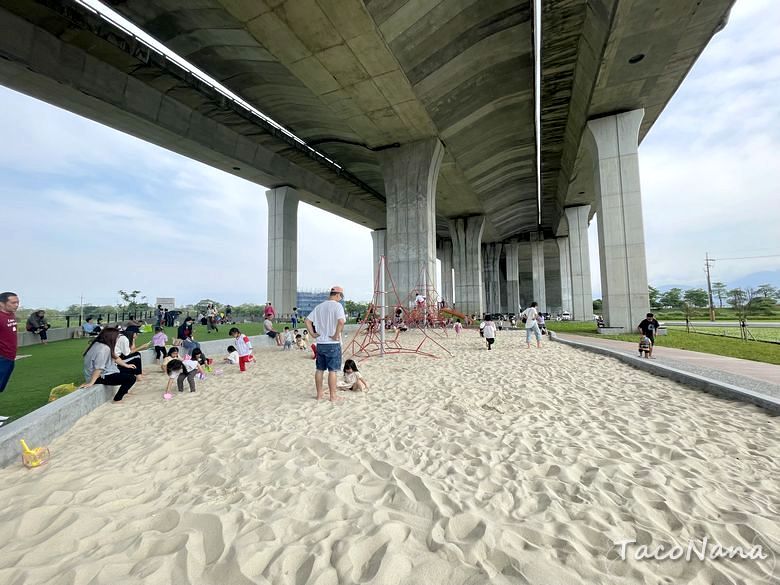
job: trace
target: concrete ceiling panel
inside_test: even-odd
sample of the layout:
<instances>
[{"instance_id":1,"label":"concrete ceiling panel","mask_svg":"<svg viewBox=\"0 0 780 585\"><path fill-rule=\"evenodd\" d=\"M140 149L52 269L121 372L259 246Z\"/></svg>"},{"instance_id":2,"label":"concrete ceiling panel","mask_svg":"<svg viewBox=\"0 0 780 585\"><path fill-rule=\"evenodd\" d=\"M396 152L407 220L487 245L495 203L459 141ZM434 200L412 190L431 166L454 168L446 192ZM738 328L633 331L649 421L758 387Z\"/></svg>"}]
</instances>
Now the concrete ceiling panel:
<instances>
[{"instance_id":1,"label":"concrete ceiling panel","mask_svg":"<svg viewBox=\"0 0 780 585\"><path fill-rule=\"evenodd\" d=\"M219 4L223 7L240 22L245 23L271 10L271 7L263 0L218 0Z\"/></svg>"},{"instance_id":2,"label":"concrete ceiling panel","mask_svg":"<svg viewBox=\"0 0 780 585\"><path fill-rule=\"evenodd\" d=\"M367 80L344 88L345 90L359 107L366 113L377 110L382 110L390 107L390 104L383 94L372 80Z\"/></svg>"},{"instance_id":3,"label":"concrete ceiling panel","mask_svg":"<svg viewBox=\"0 0 780 585\"><path fill-rule=\"evenodd\" d=\"M415 129L419 138L436 135L437 131L424 107L416 99L398 104L394 104L393 108L410 129Z\"/></svg>"},{"instance_id":4,"label":"concrete ceiling panel","mask_svg":"<svg viewBox=\"0 0 780 585\"><path fill-rule=\"evenodd\" d=\"M318 53L327 49L343 43L343 39L322 10L316 0L288 0L274 11L279 17L312 53Z\"/></svg>"},{"instance_id":5,"label":"concrete ceiling panel","mask_svg":"<svg viewBox=\"0 0 780 585\"><path fill-rule=\"evenodd\" d=\"M246 28L260 44L265 47L278 59L283 62L295 62L311 55L310 51L304 46L298 38L274 12L269 12L261 15L247 23Z\"/></svg>"},{"instance_id":6,"label":"concrete ceiling panel","mask_svg":"<svg viewBox=\"0 0 780 585\"><path fill-rule=\"evenodd\" d=\"M319 52L316 56L322 64L341 85L342 87L346 87L362 81L366 81L370 79L369 75L362 66L350 48L346 44L341 44Z\"/></svg>"},{"instance_id":7,"label":"concrete ceiling panel","mask_svg":"<svg viewBox=\"0 0 780 585\"><path fill-rule=\"evenodd\" d=\"M370 32L347 41L348 45L368 73L372 76L378 76L391 71L398 69L398 63L390 52L375 32Z\"/></svg>"},{"instance_id":8,"label":"concrete ceiling panel","mask_svg":"<svg viewBox=\"0 0 780 585\"><path fill-rule=\"evenodd\" d=\"M339 33L342 38L348 41L364 34L376 34L373 22L365 9L361 0L317 0L322 10Z\"/></svg>"},{"instance_id":9,"label":"concrete ceiling panel","mask_svg":"<svg viewBox=\"0 0 780 585\"><path fill-rule=\"evenodd\" d=\"M288 65L290 71L317 96L338 90L341 86L338 82L322 64L316 57L312 56Z\"/></svg>"},{"instance_id":10,"label":"concrete ceiling panel","mask_svg":"<svg viewBox=\"0 0 780 585\"><path fill-rule=\"evenodd\" d=\"M442 1L440 0L409 0L400 4L397 9L382 22L379 27L386 41L391 45L393 40L416 23L422 17ZM370 7L368 11L373 11Z\"/></svg>"},{"instance_id":11,"label":"concrete ceiling panel","mask_svg":"<svg viewBox=\"0 0 780 585\"><path fill-rule=\"evenodd\" d=\"M408 101L414 100L415 96L408 81L401 71L395 70L374 78L374 82L380 91L391 105L398 104Z\"/></svg>"}]
</instances>

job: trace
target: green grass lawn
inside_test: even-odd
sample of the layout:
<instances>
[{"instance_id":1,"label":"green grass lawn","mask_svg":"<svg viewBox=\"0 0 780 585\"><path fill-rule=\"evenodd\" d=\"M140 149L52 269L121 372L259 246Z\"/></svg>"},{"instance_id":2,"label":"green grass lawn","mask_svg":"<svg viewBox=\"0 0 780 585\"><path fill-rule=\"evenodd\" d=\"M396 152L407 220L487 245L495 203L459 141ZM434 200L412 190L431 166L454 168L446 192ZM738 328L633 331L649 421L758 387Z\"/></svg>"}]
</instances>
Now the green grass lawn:
<instances>
[{"instance_id":1,"label":"green grass lawn","mask_svg":"<svg viewBox=\"0 0 780 585\"><path fill-rule=\"evenodd\" d=\"M740 327L718 327L694 327L696 333L702 335L711 335L719 337L726 337L739 339L741 335ZM765 341L780 342L780 327L752 327L748 326L747 328L750 335L756 340ZM686 331L685 326L671 326L668 330Z\"/></svg>"},{"instance_id":2,"label":"green grass lawn","mask_svg":"<svg viewBox=\"0 0 780 585\"><path fill-rule=\"evenodd\" d=\"M73 339L64 341L52 342L46 345L39 345L19 347L16 354L31 356L16 361L15 369L6 390L0 394L0 415L11 417L10 422L34 410L47 403L51 388L61 384L72 382L79 384L83 382L82 363L82 355L89 343L89 339ZM210 339L226 339L231 325L221 325L217 333L207 334L205 326L197 325L195 331L195 340L206 341ZM234 325L245 334L251 336L263 334L263 323L242 323ZM152 332L139 335L137 342L139 345L151 340ZM177 328L165 328L170 345L175 337ZM276 323L274 329L281 331L290 323Z\"/></svg>"},{"instance_id":3,"label":"green grass lawn","mask_svg":"<svg viewBox=\"0 0 780 585\"><path fill-rule=\"evenodd\" d=\"M780 364L780 345L750 341L746 342L739 339L729 338L720 336L691 333L687 333L683 327L680 331L676 328L669 330L667 335L656 337L656 346L674 348L739 358L774 364ZM595 323L587 322L554 322L547 322L548 329L557 332L589 336L626 341L638 344L639 334L605 335L599 335Z\"/></svg>"}]
</instances>

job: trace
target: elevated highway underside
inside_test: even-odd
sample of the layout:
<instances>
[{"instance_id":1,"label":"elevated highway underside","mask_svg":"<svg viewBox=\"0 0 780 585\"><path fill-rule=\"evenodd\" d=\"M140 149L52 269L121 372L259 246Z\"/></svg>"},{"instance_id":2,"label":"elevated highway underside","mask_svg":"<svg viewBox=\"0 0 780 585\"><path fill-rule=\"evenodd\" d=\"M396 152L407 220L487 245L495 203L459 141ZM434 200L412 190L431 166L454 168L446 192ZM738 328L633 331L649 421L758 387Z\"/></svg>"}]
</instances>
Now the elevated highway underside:
<instances>
[{"instance_id":1,"label":"elevated highway underside","mask_svg":"<svg viewBox=\"0 0 780 585\"><path fill-rule=\"evenodd\" d=\"M648 303L637 148L712 37L725 25L733 0L543 0L537 20L529 0L107 0L113 9L236 95L238 102L176 62L76 0L0 0L0 83L272 189L279 224L274 237L281 255L268 263L288 267L295 257L295 217L298 199L386 233L374 235L375 251L409 272L398 280L412 288L421 265L435 269L438 237L455 277L449 295L479 313L486 304L516 307L520 298L555 299L559 307L575 307L576 318L591 317L587 230L592 214L600 212L599 246L606 319L629 325ZM287 297L294 293L295 274L286 272L279 282ZM258 110L276 121L285 131L257 114ZM534 52L536 34L541 34L539 55Z\"/></svg>"}]
</instances>

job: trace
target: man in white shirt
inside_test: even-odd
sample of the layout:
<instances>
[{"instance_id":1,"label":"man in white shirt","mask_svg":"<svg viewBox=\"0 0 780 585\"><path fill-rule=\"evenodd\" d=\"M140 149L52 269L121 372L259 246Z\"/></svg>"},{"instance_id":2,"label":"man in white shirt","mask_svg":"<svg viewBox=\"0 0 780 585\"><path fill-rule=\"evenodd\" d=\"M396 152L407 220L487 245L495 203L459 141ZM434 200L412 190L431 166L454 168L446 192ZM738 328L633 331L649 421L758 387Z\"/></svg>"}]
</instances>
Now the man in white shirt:
<instances>
[{"instance_id":1,"label":"man in white shirt","mask_svg":"<svg viewBox=\"0 0 780 585\"><path fill-rule=\"evenodd\" d=\"M338 373L341 369L341 334L346 321L344 309L339 301L344 300L344 293L342 287L334 286L330 289L329 299L317 305L305 320L306 329L312 338L312 344L316 344L316 367L315 376L316 396L318 400L323 398L323 387L324 371L328 370L328 385L331 402L342 399L336 395Z\"/></svg>"},{"instance_id":2,"label":"man in white shirt","mask_svg":"<svg viewBox=\"0 0 780 585\"><path fill-rule=\"evenodd\" d=\"M527 347L530 349L531 336L535 335L537 342L537 347L541 348L541 332L537 320L539 313L537 307L539 303L532 302L529 308L521 313L521 318L525 323Z\"/></svg>"},{"instance_id":3,"label":"man in white shirt","mask_svg":"<svg viewBox=\"0 0 780 585\"><path fill-rule=\"evenodd\" d=\"M277 346L282 346L282 339L278 332L274 330L273 322L268 317L264 321L264 326L265 334L272 339L275 340Z\"/></svg>"}]
</instances>

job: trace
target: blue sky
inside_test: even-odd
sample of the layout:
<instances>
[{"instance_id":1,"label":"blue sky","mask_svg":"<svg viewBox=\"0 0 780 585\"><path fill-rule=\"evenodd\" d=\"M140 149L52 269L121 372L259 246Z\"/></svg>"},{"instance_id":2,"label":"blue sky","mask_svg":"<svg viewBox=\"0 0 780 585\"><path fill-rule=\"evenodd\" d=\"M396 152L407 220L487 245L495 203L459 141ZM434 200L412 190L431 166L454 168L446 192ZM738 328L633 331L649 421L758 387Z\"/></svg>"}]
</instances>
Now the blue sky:
<instances>
[{"instance_id":1,"label":"blue sky","mask_svg":"<svg viewBox=\"0 0 780 585\"><path fill-rule=\"evenodd\" d=\"M4 220L4 242L13 244L4 262L2 288L18 291L25 307L61 307L78 302L81 293L91 303L117 303L117 289L139 289L150 298L173 295L181 304L207 297L234 304L266 301L267 207L263 188L7 89L0 86L0 198ZM727 28L716 36L639 149L650 283L703 284L703 253L716 257L780 254L780 211L776 174L780 144L780 4L771 0L738 0ZM301 203L299 214L299 289L320 289L336 283L346 286L348 298L367 299L371 296L371 237L368 229ZM727 282L749 272L778 269L780 257L715 263L714 279ZM594 291L599 289L595 225L590 228ZM326 241L334 262L323 262L320 254Z\"/></svg>"}]
</instances>

